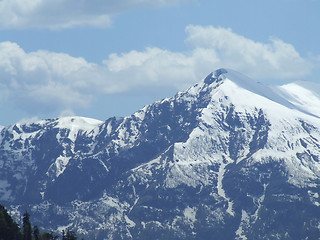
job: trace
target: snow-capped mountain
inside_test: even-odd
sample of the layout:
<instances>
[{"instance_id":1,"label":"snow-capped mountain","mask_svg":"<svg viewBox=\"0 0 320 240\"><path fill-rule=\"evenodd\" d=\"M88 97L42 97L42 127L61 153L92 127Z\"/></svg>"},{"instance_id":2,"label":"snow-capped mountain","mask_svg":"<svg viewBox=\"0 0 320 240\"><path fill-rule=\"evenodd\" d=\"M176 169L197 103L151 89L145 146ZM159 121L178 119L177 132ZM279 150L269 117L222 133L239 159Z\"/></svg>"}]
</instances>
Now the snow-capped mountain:
<instances>
[{"instance_id":1,"label":"snow-capped mountain","mask_svg":"<svg viewBox=\"0 0 320 240\"><path fill-rule=\"evenodd\" d=\"M2 129L0 135L0 198L16 217L28 210L35 224L57 231L70 227L88 239L318 239L320 235L320 113L320 98L312 89L297 83L280 87L267 87L231 70L219 69L191 88L172 97L151 104L125 118L111 118L104 122L78 117L48 120L32 123L16 124Z\"/></svg>"}]
</instances>

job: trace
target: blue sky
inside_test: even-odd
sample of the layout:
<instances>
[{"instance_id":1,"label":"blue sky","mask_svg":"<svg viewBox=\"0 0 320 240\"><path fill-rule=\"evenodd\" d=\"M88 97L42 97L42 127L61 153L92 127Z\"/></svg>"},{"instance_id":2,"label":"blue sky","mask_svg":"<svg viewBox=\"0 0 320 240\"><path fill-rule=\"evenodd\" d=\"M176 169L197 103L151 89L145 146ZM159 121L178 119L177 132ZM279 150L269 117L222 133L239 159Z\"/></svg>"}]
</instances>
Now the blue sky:
<instances>
[{"instance_id":1,"label":"blue sky","mask_svg":"<svg viewBox=\"0 0 320 240\"><path fill-rule=\"evenodd\" d=\"M268 84L281 84L299 80L320 82L320 0L227 0L223 1L211 0L62 0L0 0L0 125L9 125L24 119L37 119L50 118L68 115L76 115L105 120L112 116L125 116L154 101L169 96L194 84L216 69L222 67L231 68L247 75L253 79Z\"/></svg>"}]
</instances>

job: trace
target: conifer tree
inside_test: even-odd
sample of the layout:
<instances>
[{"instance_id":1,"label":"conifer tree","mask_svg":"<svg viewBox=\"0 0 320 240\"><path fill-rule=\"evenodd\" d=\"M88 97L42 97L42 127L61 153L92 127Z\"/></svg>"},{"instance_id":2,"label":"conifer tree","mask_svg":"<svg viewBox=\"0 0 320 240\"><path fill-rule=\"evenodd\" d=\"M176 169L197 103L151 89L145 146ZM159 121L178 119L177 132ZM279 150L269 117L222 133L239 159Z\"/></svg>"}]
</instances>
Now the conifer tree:
<instances>
[{"instance_id":1,"label":"conifer tree","mask_svg":"<svg viewBox=\"0 0 320 240\"><path fill-rule=\"evenodd\" d=\"M66 240L65 232L66 231L62 230L62 240Z\"/></svg>"},{"instance_id":2,"label":"conifer tree","mask_svg":"<svg viewBox=\"0 0 320 240\"><path fill-rule=\"evenodd\" d=\"M48 233L50 232L42 232L40 235L40 239L43 240L56 240L60 238L52 232Z\"/></svg>"},{"instance_id":3,"label":"conifer tree","mask_svg":"<svg viewBox=\"0 0 320 240\"><path fill-rule=\"evenodd\" d=\"M16 224L8 213L6 209L3 205L0 205L0 240L9 240L7 239L14 240L20 240L22 239L22 235L21 235L19 226Z\"/></svg>"},{"instance_id":4,"label":"conifer tree","mask_svg":"<svg viewBox=\"0 0 320 240\"><path fill-rule=\"evenodd\" d=\"M34 240L40 240L40 232L38 227L36 226L34 226L33 230L33 234Z\"/></svg>"},{"instance_id":5,"label":"conifer tree","mask_svg":"<svg viewBox=\"0 0 320 240\"><path fill-rule=\"evenodd\" d=\"M5 207L0 204L0 240L57 240L61 238L57 235L52 232L40 232L38 226L34 226L32 230L32 225L30 221L30 216L27 211L23 216L22 230L20 230L19 225L15 223L5 208ZM62 231L62 240L76 240L78 239L75 232L69 229L66 231Z\"/></svg>"},{"instance_id":6,"label":"conifer tree","mask_svg":"<svg viewBox=\"0 0 320 240\"><path fill-rule=\"evenodd\" d=\"M30 216L28 212L26 212L23 216L23 240L32 240L32 229L30 221Z\"/></svg>"},{"instance_id":7,"label":"conifer tree","mask_svg":"<svg viewBox=\"0 0 320 240\"><path fill-rule=\"evenodd\" d=\"M73 231L68 228L67 231L65 238L65 240L77 240L77 237L74 231Z\"/></svg>"}]
</instances>

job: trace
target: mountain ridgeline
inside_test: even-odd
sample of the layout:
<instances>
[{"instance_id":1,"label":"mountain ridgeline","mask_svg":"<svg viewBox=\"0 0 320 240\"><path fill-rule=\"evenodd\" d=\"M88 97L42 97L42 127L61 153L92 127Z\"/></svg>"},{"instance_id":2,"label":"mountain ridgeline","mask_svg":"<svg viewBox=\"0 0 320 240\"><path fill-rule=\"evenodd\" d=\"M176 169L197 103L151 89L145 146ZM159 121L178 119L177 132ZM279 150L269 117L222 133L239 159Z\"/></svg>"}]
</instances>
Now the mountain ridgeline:
<instances>
[{"instance_id":1,"label":"mountain ridgeline","mask_svg":"<svg viewBox=\"0 0 320 240\"><path fill-rule=\"evenodd\" d=\"M17 124L3 128L0 133L0 200L17 220L27 209L31 214L33 223L54 232L69 228L85 239L297 239L320 239L320 115L317 106L303 106L301 97L294 94L292 85L285 87L271 88L258 83L232 70L218 69L194 86L169 98L148 105L130 116L122 118L110 118L104 122L81 117L69 117ZM318 97L310 91L313 100Z\"/></svg>"}]
</instances>

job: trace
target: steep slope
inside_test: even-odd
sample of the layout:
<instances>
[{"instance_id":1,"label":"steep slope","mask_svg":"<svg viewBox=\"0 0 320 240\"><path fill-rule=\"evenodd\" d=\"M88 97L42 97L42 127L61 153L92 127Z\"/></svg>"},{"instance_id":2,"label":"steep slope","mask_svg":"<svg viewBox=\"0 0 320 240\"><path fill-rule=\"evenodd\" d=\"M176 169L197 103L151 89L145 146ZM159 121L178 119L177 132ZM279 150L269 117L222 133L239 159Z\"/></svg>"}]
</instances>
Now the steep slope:
<instances>
[{"instance_id":1,"label":"steep slope","mask_svg":"<svg viewBox=\"0 0 320 240\"><path fill-rule=\"evenodd\" d=\"M111 118L103 123L90 120L88 124L75 126L70 119L50 120L25 126L15 125L1 130L0 161L2 171L0 175L0 197L16 215L29 209L38 225L51 226L52 230L60 230L68 226L90 239L301 239L320 237L319 225L320 203L319 195L320 159L320 121L315 112L298 105L282 92L255 82L232 70L221 69L212 73L196 85L174 96L147 106L130 116L123 118ZM306 102L311 101L304 96Z\"/></svg>"}]
</instances>

